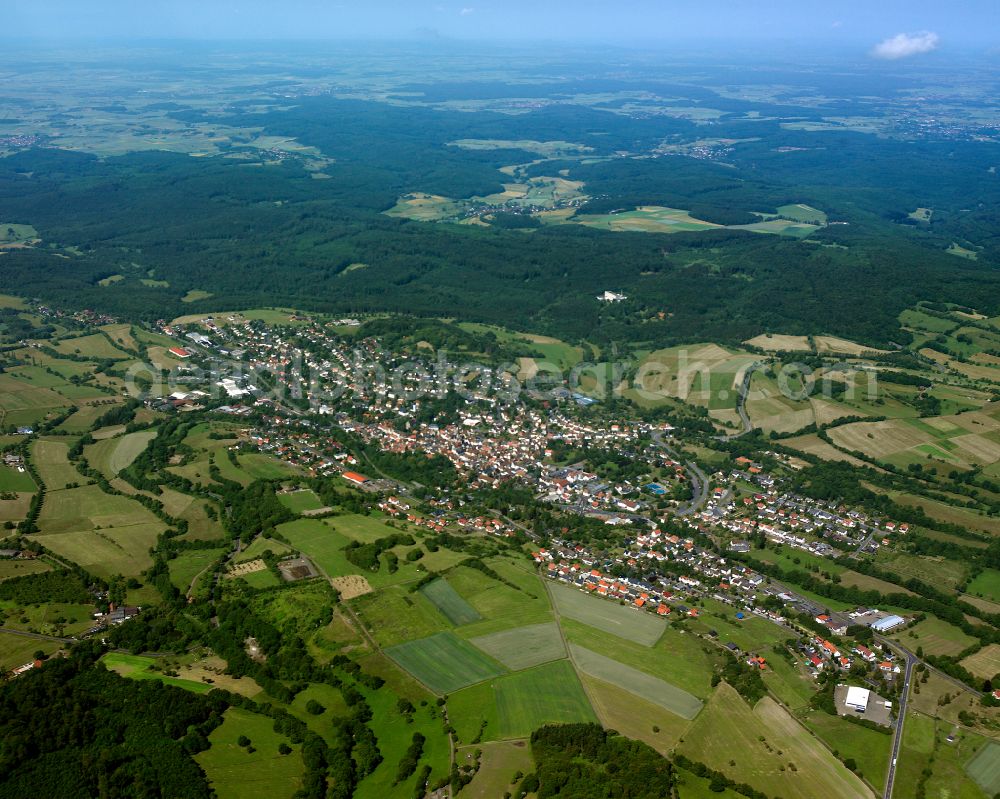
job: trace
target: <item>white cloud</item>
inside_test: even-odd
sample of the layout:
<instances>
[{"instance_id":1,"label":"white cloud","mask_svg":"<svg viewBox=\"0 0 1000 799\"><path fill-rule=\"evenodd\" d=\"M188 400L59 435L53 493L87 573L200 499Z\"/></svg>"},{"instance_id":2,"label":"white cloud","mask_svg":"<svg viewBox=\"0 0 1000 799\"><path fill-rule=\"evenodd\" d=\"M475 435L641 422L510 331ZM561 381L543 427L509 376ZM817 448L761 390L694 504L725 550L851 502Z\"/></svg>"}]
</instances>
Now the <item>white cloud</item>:
<instances>
[{"instance_id":1,"label":"white cloud","mask_svg":"<svg viewBox=\"0 0 1000 799\"><path fill-rule=\"evenodd\" d=\"M926 31L912 34L901 33L887 39L876 45L872 52L875 57L888 60L895 60L925 53L935 50L939 42L939 36L935 33Z\"/></svg>"},{"instance_id":2,"label":"white cloud","mask_svg":"<svg viewBox=\"0 0 1000 799\"><path fill-rule=\"evenodd\" d=\"M475 9L471 7L465 7L460 10L459 14L462 16L466 16L470 15L474 13Z\"/></svg>"}]
</instances>

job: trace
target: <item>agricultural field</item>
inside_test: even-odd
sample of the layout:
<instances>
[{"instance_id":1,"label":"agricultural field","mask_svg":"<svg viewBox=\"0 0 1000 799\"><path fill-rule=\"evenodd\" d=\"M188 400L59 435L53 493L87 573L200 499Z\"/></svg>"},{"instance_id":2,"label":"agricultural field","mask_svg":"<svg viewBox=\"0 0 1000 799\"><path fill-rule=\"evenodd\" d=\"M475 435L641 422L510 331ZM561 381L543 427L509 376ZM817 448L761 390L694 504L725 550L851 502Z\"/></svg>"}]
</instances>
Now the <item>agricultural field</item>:
<instances>
[{"instance_id":1,"label":"agricultural field","mask_svg":"<svg viewBox=\"0 0 1000 799\"><path fill-rule=\"evenodd\" d=\"M663 708L615 685L582 673L581 679L591 703L603 726L617 731L627 737L642 741L667 756L681 739L691 722Z\"/></svg>"},{"instance_id":2,"label":"agricultural field","mask_svg":"<svg viewBox=\"0 0 1000 799\"><path fill-rule=\"evenodd\" d=\"M301 780L305 770L301 755L301 745L292 743L287 737L275 732L272 718L233 707L226 710L223 723L209 735L210 748L196 755L195 759L205 772L211 787L220 799L244 799L247 794L247 786L252 784L254 793L276 799L290 798L301 786ZM255 751L251 753L237 742L242 735L248 737ZM281 755L277 749L283 742L293 749L289 755Z\"/></svg>"},{"instance_id":3,"label":"agricultural field","mask_svg":"<svg viewBox=\"0 0 1000 799\"><path fill-rule=\"evenodd\" d=\"M850 772L821 744L803 731L796 721L770 698L761 699L753 709L726 683L720 683L706 707L685 734L679 751L694 760L702 762L739 782L744 782L771 796L781 796L787 799L814 799L827 796L842 799L871 799L872 794L862 781Z\"/></svg>"},{"instance_id":4,"label":"agricultural field","mask_svg":"<svg viewBox=\"0 0 1000 799\"><path fill-rule=\"evenodd\" d=\"M156 435L156 430L143 430L102 440L85 448L85 456L91 466L110 478L118 475L118 473L130 466L147 445Z\"/></svg>"},{"instance_id":5,"label":"agricultural field","mask_svg":"<svg viewBox=\"0 0 1000 799\"><path fill-rule=\"evenodd\" d=\"M652 648L624 639L571 619L562 619L561 626L568 642L604 656L660 679L702 699L707 698L711 692L710 680L717 654L713 648L695 636L668 625L660 638Z\"/></svg>"},{"instance_id":6,"label":"agricultural field","mask_svg":"<svg viewBox=\"0 0 1000 799\"><path fill-rule=\"evenodd\" d=\"M834 716L818 710L811 710L802 714L799 719L814 733L842 758L853 758L857 765L857 774L876 787L884 785L890 761L893 738L891 734L887 734L855 725L838 716Z\"/></svg>"},{"instance_id":7,"label":"agricultural field","mask_svg":"<svg viewBox=\"0 0 1000 799\"><path fill-rule=\"evenodd\" d=\"M502 558L493 558L486 561L488 566L517 588L484 576L481 572L467 567L460 566L449 571L447 577L449 584L484 618L480 621L463 626L458 632L462 637L471 638L513 628L548 622L553 618L548 595L540 577L509 560ZM437 554L447 551L442 549Z\"/></svg>"},{"instance_id":8,"label":"agricultural field","mask_svg":"<svg viewBox=\"0 0 1000 799\"><path fill-rule=\"evenodd\" d=\"M984 680L988 679L992 680L1000 671L1000 644L990 644L960 661L960 665L975 676Z\"/></svg>"},{"instance_id":9,"label":"agricultural field","mask_svg":"<svg viewBox=\"0 0 1000 799\"><path fill-rule=\"evenodd\" d=\"M732 351L715 344L693 344L654 351L645 356L640 363L629 396L642 403L664 402L668 399L678 399L707 408L718 420L736 422L735 410L738 394L745 369L756 360L756 356L738 351Z\"/></svg>"},{"instance_id":10,"label":"agricultural field","mask_svg":"<svg viewBox=\"0 0 1000 799\"><path fill-rule=\"evenodd\" d=\"M920 646L925 653L932 655L955 655L977 642L977 639L967 635L958 628L934 617L929 617L914 626L889 636L913 651Z\"/></svg>"},{"instance_id":11,"label":"agricultural field","mask_svg":"<svg viewBox=\"0 0 1000 799\"><path fill-rule=\"evenodd\" d=\"M968 564L960 561L952 560L937 556L919 556L902 553L879 553L879 565L900 576L902 582L913 577L929 584L953 588L963 581L968 571Z\"/></svg>"},{"instance_id":12,"label":"agricultural field","mask_svg":"<svg viewBox=\"0 0 1000 799\"><path fill-rule=\"evenodd\" d=\"M569 647L573 663L585 674L616 686L645 700L658 705L684 719L691 720L698 714L702 707L702 702L696 697L689 693L647 673L631 667L605 656L571 643Z\"/></svg>"},{"instance_id":13,"label":"agricultural field","mask_svg":"<svg viewBox=\"0 0 1000 799\"><path fill-rule=\"evenodd\" d=\"M666 623L651 614L629 607L624 607L609 601L588 595L578 589L555 583L546 585L560 615L573 619L603 631L648 647L654 646L663 633Z\"/></svg>"},{"instance_id":14,"label":"agricultural field","mask_svg":"<svg viewBox=\"0 0 1000 799\"><path fill-rule=\"evenodd\" d=\"M26 425L31 426L71 406L73 402L65 396L50 388L20 379L13 374L0 374L0 422L6 425L22 426Z\"/></svg>"},{"instance_id":15,"label":"agricultural field","mask_svg":"<svg viewBox=\"0 0 1000 799\"><path fill-rule=\"evenodd\" d=\"M459 626L477 621L482 618L476 610L467 603L444 578L440 578L420 589L421 593L445 616L452 625Z\"/></svg>"},{"instance_id":16,"label":"agricultural field","mask_svg":"<svg viewBox=\"0 0 1000 799\"><path fill-rule=\"evenodd\" d=\"M31 443L30 453L31 461L49 492L64 488L73 483L83 483L85 479L68 460L68 452L70 444L66 440L39 438Z\"/></svg>"},{"instance_id":17,"label":"agricultural field","mask_svg":"<svg viewBox=\"0 0 1000 799\"><path fill-rule=\"evenodd\" d=\"M966 765L966 773L989 795L994 795L1000 791L1000 744L991 741L983 747Z\"/></svg>"},{"instance_id":18,"label":"agricultural field","mask_svg":"<svg viewBox=\"0 0 1000 799\"><path fill-rule=\"evenodd\" d=\"M100 333L93 333L87 335L63 339L54 345L54 349L58 352L65 355L73 355L100 360L105 359L118 360L130 358L129 354L119 349L104 335Z\"/></svg>"},{"instance_id":19,"label":"agricultural field","mask_svg":"<svg viewBox=\"0 0 1000 799\"><path fill-rule=\"evenodd\" d=\"M472 644L501 663L512 671L516 671L566 657L567 653L558 625L552 622L516 628L470 639Z\"/></svg>"},{"instance_id":20,"label":"agricultural field","mask_svg":"<svg viewBox=\"0 0 1000 799\"><path fill-rule=\"evenodd\" d=\"M494 682L499 722L499 736L504 739L528 737L535 729L548 723L597 722L597 718L571 664L566 660L560 660L502 677Z\"/></svg>"},{"instance_id":21,"label":"agricultural field","mask_svg":"<svg viewBox=\"0 0 1000 799\"><path fill-rule=\"evenodd\" d=\"M890 419L883 421L851 423L831 429L829 435L837 445L851 451L860 451L870 458L904 468L915 463L933 465L938 464L942 469L967 468L992 465L1000 461L1000 443L994 441L1000 424L991 414L996 410L989 406L980 411L973 411L959 415L932 417L921 419Z\"/></svg>"},{"instance_id":22,"label":"agricultural field","mask_svg":"<svg viewBox=\"0 0 1000 799\"><path fill-rule=\"evenodd\" d=\"M394 646L386 650L386 654L435 693L446 694L464 687L499 676L504 673L504 668L468 643L449 632L442 632L429 637Z\"/></svg>"},{"instance_id":23,"label":"agricultural field","mask_svg":"<svg viewBox=\"0 0 1000 799\"><path fill-rule=\"evenodd\" d=\"M0 617L3 621L3 626L11 629L55 636L71 636L84 632L93 625L92 615L96 610L95 606L88 604L50 603L21 605L12 600L0 600ZM0 641L0 647L11 639L5 635Z\"/></svg>"}]
</instances>

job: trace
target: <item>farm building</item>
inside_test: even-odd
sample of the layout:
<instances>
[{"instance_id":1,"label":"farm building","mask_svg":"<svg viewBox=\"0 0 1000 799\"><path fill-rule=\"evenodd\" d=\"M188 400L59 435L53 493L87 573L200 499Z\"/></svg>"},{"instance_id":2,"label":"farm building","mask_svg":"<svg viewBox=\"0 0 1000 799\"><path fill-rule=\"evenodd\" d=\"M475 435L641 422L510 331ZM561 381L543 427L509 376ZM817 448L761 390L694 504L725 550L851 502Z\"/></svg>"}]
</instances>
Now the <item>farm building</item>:
<instances>
[{"instance_id":1,"label":"farm building","mask_svg":"<svg viewBox=\"0 0 1000 799\"><path fill-rule=\"evenodd\" d=\"M897 615L890 615L872 623L870 626L875 632L883 633L888 632L906 623L905 619Z\"/></svg>"},{"instance_id":2,"label":"farm building","mask_svg":"<svg viewBox=\"0 0 1000 799\"><path fill-rule=\"evenodd\" d=\"M845 704L848 708L854 710L859 713L864 713L867 709L870 693L868 689L853 686L848 688Z\"/></svg>"},{"instance_id":3,"label":"farm building","mask_svg":"<svg viewBox=\"0 0 1000 799\"><path fill-rule=\"evenodd\" d=\"M350 482L360 485L368 482L369 478L359 473L351 471L347 471L343 473L342 477Z\"/></svg>"}]
</instances>

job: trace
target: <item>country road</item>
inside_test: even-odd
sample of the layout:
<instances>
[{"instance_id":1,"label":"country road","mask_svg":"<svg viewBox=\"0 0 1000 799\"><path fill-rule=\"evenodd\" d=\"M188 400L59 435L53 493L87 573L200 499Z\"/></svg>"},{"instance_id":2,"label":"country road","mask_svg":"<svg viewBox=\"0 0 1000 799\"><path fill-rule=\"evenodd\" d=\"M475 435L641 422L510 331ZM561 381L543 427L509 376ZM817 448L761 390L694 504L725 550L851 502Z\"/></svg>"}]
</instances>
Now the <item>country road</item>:
<instances>
[{"instance_id":1,"label":"country road","mask_svg":"<svg viewBox=\"0 0 1000 799\"><path fill-rule=\"evenodd\" d=\"M891 799L896 771L897 759L901 746L905 720L906 707L913 668L918 661L914 655L906 651L906 665L902 690L900 695L897 719L890 761L883 799Z\"/></svg>"},{"instance_id":2,"label":"country road","mask_svg":"<svg viewBox=\"0 0 1000 799\"><path fill-rule=\"evenodd\" d=\"M736 433L718 436L716 440L725 441L729 441L740 437L748 433L752 430L752 424L746 409L746 401L749 393L752 376L754 372L766 365L762 362L758 361L750 364L744 372L744 377L738 392L736 408L742 423L742 430Z\"/></svg>"},{"instance_id":3,"label":"country road","mask_svg":"<svg viewBox=\"0 0 1000 799\"><path fill-rule=\"evenodd\" d=\"M709 479L695 461L688 461L683 464L687 470L692 490L692 498L688 503L680 505L675 512L679 516L690 515L698 511L704 506L708 499ZM668 444L663 440L662 433L657 431L652 434L652 439L654 443L669 453L674 460L680 460L678 453Z\"/></svg>"}]
</instances>

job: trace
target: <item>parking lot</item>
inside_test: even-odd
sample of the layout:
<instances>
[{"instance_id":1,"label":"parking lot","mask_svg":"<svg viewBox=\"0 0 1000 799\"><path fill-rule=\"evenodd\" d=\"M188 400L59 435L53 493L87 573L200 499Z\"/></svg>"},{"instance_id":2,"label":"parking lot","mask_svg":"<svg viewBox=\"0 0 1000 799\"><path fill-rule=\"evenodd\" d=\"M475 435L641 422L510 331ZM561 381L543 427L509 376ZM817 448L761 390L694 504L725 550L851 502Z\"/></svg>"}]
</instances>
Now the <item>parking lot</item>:
<instances>
[{"instance_id":1,"label":"parking lot","mask_svg":"<svg viewBox=\"0 0 1000 799\"><path fill-rule=\"evenodd\" d=\"M870 694L867 709L864 713L859 713L855 710L847 707L845 703L848 687L844 685L838 685L835 691L835 699L837 710L840 715L866 719L881 725L889 726L892 710L885 708L885 699L872 692Z\"/></svg>"}]
</instances>

